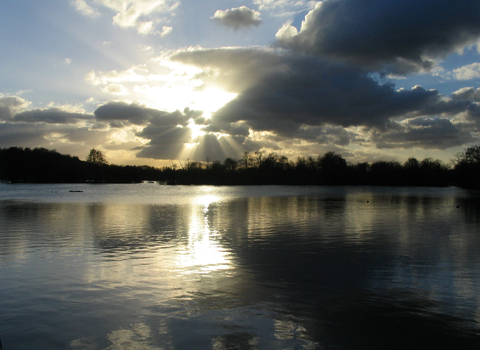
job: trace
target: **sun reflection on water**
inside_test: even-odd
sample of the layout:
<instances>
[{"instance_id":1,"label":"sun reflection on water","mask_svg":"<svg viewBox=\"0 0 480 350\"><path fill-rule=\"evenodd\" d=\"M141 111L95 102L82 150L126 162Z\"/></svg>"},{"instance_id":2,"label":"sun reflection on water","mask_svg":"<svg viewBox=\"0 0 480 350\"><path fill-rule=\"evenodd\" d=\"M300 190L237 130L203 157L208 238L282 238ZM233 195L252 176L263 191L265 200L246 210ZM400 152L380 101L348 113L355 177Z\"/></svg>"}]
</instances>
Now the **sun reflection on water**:
<instances>
[{"instance_id":1,"label":"sun reflection on water","mask_svg":"<svg viewBox=\"0 0 480 350\"><path fill-rule=\"evenodd\" d=\"M184 250L180 252L178 262L183 272L188 274L195 273L208 273L214 271L232 269L229 253L222 245L219 241L220 234L211 223L214 211L212 206L221 198L212 194L206 194L194 198L189 218L188 239L187 244Z\"/></svg>"}]
</instances>

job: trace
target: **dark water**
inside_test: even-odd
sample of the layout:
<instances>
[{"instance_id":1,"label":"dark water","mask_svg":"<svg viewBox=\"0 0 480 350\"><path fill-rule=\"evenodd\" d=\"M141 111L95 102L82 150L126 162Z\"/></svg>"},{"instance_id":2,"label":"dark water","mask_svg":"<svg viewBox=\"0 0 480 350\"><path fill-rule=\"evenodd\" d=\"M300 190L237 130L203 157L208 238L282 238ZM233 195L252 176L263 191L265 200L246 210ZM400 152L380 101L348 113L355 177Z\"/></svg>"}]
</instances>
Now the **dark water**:
<instances>
[{"instance_id":1,"label":"dark water","mask_svg":"<svg viewBox=\"0 0 480 350\"><path fill-rule=\"evenodd\" d=\"M3 349L386 349L480 349L480 195L450 187L445 189L314 187L168 187L151 184L133 185L0 185L0 333Z\"/></svg>"}]
</instances>

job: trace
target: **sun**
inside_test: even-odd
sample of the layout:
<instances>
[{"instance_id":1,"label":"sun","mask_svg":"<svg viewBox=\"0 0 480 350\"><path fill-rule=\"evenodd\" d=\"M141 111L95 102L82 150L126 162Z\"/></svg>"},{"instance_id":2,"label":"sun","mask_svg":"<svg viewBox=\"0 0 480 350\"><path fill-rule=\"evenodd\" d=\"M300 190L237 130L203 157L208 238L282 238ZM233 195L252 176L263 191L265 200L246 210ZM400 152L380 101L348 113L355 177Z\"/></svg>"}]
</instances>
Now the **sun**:
<instances>
[{"instance_id":1,"label":"sun","mask_svg":"<svg viewBox=\"0 0 480 350\"><path fill-rule=\"evenodd\" d=\"M140 75L134 71L133 74L142 79L142 84L135 85L133 88L134 99L145 101L152 107L161 110L168 111L183 110L187 108L198 111L202 111L205 118L210 118L212 114L236 97L237 93L229 92L225 91L222 87L211 82L205 82L201 77L204 72L202 68L171 61L167 59L160 58L155 61L158 65L149 75Z\"/></svg>"},{"instance_id":2,"label":"sun","mask_svg":"<svg viewBox=\"0 0 480 350\"><path fill-rule=\"evenodd\" d=\"M201 125L195 124L195 122L193 118L190 118L189 121L188 128L190 129L191 135L191 140L193 143L197 143L199 137L203 136L207 133L206 132L202 130L205 126L206 125Z\"/></svg>"},{"instance_id":3,"label":"sun","mask_svg":"<svg viewBox=\"0 0 480 350\"><path fill-rule=\"evenodd\" d=\"M210 118L212 114L225 105L237 96L237 94L224 91L218 88L214 87L209 87L202 91L195 91L194 101L192 104L192 109L203 111L203 116L206 118Z\"/></svg>"},{"instance_id":4,"label":"sun","mask_svg":"<svg viewBox=\"0 0 480 350\"><path fill-rule=\"evenodd\" d=\"M211 87L201 90L196 89L191 86L171 86L153 87L146 85L140 87L136 86L136 92L147 98L147 104L156 109L170 111L189 109L203 112L203 117L208 119L218 110L236 97L237 93L226 92L219 88L215 87ZM161 99L157 98L161 95Z\"/></svg>"}]
</instances>

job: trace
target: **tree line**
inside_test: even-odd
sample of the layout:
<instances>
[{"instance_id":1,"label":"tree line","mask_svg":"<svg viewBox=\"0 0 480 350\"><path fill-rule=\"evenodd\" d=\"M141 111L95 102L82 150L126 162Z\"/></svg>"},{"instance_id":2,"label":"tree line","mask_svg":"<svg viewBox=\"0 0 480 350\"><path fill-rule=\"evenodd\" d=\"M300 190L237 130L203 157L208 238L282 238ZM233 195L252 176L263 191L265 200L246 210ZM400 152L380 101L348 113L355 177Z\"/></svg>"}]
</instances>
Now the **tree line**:
<instances>
[{"instance_id":1,"label":"tree line","mask_svg":"<svg viewBox=\"0 0 480 350\"><path fill-rule=\"evenodd\" d=\"M8 148L0 149L0 180L3 182L9 182L16 183L20 182L33 183L80 183L84 182L101 183L124 183L141 182L145 180L149 180L153 181L160 178L162 171L156 168L148 166L124 166L109 164L102 152L94 149L91 150L85 161L80 160L77 156L63 155L54 150L50 150L43 148L26 148L12 147Z\"/></svg>"},{"instance_id":2,"label":"tree line","mask_svg":"<svg viewBox=\"0 0 480 350\"><path fill-rule=\"evenodd\" d=\"M11 182L54 183L102 182L109 183L126 183L146 181L156 181L165 184L203 185L362 185L397 186L433 186L437 187L454 185L462 187L480 189L480 144L457 154L450 165L432 158L420 160L412 157L403 163L396 161L379 161L350 164L340 155L334 152L329 152L317 157L300 157L293 161L276 153L254 152L245 152L241 159L227 158L223 161L192 162L188 159L173 165L161 168L146 166L121 166L108 163L102 152L92 149L85 161L69 155L62 155L55 151L42 148L33 149L13 147L0 150L0 180Z\"/></svg>"}]
</instances>

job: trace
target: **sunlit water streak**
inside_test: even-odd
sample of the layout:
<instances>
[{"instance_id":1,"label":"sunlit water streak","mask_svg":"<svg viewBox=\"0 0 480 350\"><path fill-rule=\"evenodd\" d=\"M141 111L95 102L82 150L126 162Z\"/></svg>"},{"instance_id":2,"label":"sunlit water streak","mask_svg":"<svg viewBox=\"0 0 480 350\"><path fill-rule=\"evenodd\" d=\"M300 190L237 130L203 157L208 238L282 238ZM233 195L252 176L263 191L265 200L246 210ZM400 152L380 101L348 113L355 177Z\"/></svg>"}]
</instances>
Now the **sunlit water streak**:
<instances>
[{"instance_id":1,"label":"sunlit water streak","mask_svg":"<svg viewBox=\"0 0 480 350\"><path fill-rule=\"evenodd\" d=\"M260 187L160 186L156 184L109 185L2 185L0 189L0 334L4 349L358 349L438 349L445 348L478 349L480 344L480 207L479 194L456 189L399 188L297 187L265 186Z\"/></svg>"}]
</instances>

